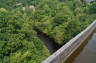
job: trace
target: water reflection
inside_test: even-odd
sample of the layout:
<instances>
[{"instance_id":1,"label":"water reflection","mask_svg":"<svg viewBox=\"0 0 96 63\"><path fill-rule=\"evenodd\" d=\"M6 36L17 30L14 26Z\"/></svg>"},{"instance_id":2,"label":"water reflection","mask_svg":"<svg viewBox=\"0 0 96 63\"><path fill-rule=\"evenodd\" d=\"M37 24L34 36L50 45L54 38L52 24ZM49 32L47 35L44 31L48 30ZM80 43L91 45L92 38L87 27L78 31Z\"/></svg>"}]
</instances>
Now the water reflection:
<instances>
[{"instance_id":1,"label":"water reflection","mask_svg":"<svg viewBox=\"0 0 96 63\"><path fill-rule=\"evenodd\" d=\"M73 63L96 63L96 33L95 33L92 38L92 39L88 41L88 43L84 48L82 52L76 57Z\"/></svg>"}]
</instances>

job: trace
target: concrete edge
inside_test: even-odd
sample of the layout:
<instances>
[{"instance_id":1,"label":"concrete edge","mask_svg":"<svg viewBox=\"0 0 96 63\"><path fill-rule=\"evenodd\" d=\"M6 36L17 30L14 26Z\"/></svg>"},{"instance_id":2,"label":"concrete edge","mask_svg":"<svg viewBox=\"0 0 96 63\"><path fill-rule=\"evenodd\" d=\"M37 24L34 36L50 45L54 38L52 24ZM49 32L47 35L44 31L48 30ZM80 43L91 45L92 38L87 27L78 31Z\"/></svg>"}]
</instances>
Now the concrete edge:
<instances>
[{"instance_id":1,"label":"concrete edge","mask_svg":"<svg viewBox=\"0 0 96 63\"><path fill-rule=\"evenodd\" d=\"M70 50L71 52L73 48L74 50L74 46L77 46L74 44L80 44L81 41L82 43L84 39L86 39L93 31L96 27L96 20L84 30L72 39L58 50L50 56L48 58L41 63L62 63L62 61L64 61L70 52ZM82 39L83 39L83 40L79 40ZM89 34L89 35L88 36L88 34ZM66 55L66 53L67 53L67 54Z\"/></svg>"}]
</instances>

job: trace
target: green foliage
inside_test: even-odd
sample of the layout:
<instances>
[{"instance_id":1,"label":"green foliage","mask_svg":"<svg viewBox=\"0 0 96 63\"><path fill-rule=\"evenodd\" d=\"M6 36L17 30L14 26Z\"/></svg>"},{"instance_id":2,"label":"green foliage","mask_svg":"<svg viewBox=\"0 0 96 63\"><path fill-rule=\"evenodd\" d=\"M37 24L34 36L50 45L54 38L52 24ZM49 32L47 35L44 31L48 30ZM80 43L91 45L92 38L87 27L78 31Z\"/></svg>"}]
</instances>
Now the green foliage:
<instances>
[{"instance_id":1,"label":"green foliage","mask_svg":"<svg viewBox=\"0 0 96 63\"><path fill-rule=\"evenodd\" d=\"M60 45L64 44L69 41L69 40L75 36L88 26L95 18L96 20L96 3L86 4L85 3L83 0L47 0L0 0L0 63L41 63L44 59L50 55L49 51L48 50L41 41L36 37L37 33L31 28L34 26L35 26L55 40L56 43ZM32 11L34 10L27 8L32 5L34 5L35 9L35 11ZM22 9L24 6L26 10L22 10Z\"/></svg>"},{"instance_id":2,"label":"green foliage","mask_svg":"<svg viewBox=\"0 0 96 63\"><path fill-rule=\"evenodd\" d=\"M90 5L89 8L89 13L96 13L96 3L94 3Z\"/></svg>"},{"instance_id":3,"label":"green foliage","mask_svg":"<svg viewBox=\"0 0 96 63\"><path fill-rule=\"evenodd\" d=\"M75 36L88 26L96 17L92 15L92 16L87 13L88 11L88 9L90 5L84 4L83 0L82 3L80 0L76 1L78 0L67 1L67 0L63 2L62 0L62 2L58 0L48 1L42 0L44 1L42 1L36 6L37 10L35 12L35 16L39 16L35 18L37 19L33 20L37 23L35 25L41 30L55 40L57 44L58 43L60 45L64 44L69 40ZM92 3L91 5L93 5Z\"/></svg>"},{"instance_id":4,"label":"green foliage","mask_svg":"<svg viewBox=\"0 0 96 63\"><path fill-rule=\"evenodd\" d=\"M9 12L5 13L7 12L0 13L0 62L3 63L39 63L45 59L45 58L51 54L49 52L44 45L36 36L36 33L33 29L32 31L32 26L30 25L30 21L27 21L30 19L27 17L28 16L23 14L19 11L17 12Z\"/></svg>"}]
</instances>

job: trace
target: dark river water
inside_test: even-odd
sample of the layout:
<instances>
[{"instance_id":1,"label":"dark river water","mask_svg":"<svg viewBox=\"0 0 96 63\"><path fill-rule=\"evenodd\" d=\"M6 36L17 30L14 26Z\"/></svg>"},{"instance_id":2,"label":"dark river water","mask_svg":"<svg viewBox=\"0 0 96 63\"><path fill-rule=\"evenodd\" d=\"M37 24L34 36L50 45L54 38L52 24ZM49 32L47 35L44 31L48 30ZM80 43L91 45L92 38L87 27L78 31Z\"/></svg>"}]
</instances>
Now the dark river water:
<instances>
[{"instance_id":1,"label":"dark river water","mask_svg":"<svg viewBox=\"0 0 96 63\"><path fill-rule=\"evenodd\" d=\"M51 38L40 30L36 27L33 27L33 29L37 32L37 36L44 44L48 49L50 52L52 54L60 48L60 45L59 47L57 43L56 45L56 41L55 43L54 39Z\"/></svg>"},{"instance_id":2,"label":"dark river water","mask_svg":"<svg viewBox=\"0 0 96 63\"><path fill-rule=\"evenodd\" d=\"M48 49L52 55L52 53L53 53L59 49L57 45L58 44L54 44L56 43L51 39L49 38L45 35L41 33L38 33L37 35L40 40L42 40L42 41Z\"/></svg>"},{"instance_id":3,"label":"dark river water","mask_svg":"<svg viewBox=\"0 0 96 63\"><path fill-rule=\"evenodd\" d=\"M73 62L74 63L96 63L96 32L93 36L88 42L82 51L83 52L80 52L78 56L77 56Z\"/></svg>"}]
</instances>

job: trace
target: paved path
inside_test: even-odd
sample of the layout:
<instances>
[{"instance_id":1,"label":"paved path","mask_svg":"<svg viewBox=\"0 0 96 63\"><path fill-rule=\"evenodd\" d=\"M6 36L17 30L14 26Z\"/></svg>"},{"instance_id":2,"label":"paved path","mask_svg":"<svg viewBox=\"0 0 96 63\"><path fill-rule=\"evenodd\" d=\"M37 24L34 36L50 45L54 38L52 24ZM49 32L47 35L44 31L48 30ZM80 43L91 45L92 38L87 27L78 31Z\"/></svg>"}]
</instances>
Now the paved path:
<instances>
[{"instance_id":1,"label":"paved path","mask_svg":"<svg viewBox=\"0 0 96 63\"><path fill-rule=\"evenodd\" d=\"M92 40L89 40L88 44L84 47L83 51L79 54L73 63L96 63L96 32L91 39Z\"/></svg>"}]
</instances>

